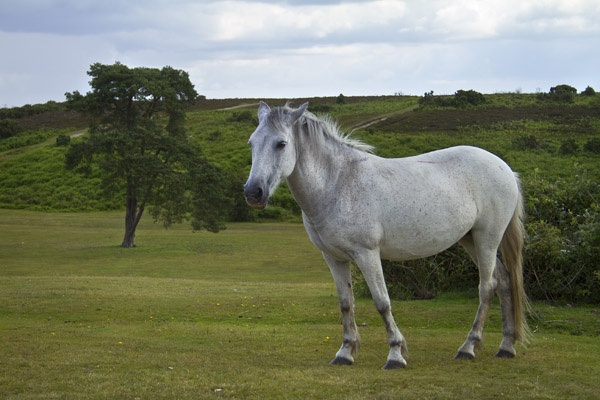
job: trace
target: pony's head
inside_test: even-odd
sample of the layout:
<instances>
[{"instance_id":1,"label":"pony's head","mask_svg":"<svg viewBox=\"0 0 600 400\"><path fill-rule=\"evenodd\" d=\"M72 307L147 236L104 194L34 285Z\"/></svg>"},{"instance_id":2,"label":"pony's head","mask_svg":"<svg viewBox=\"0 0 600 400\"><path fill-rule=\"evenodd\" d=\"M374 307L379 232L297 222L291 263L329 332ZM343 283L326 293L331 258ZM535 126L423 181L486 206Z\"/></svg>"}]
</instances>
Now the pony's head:
<instances>
[{"instance_id":1,"label":"pony's head","mask_svg":"<svg viewBox=\"0 0 600 400\"><path fill-rule=\"evenodd\" d=\"M304 103L298 109L293 109L287 106L283 107L278 107L272 110L266 103L261 102L258 111L259 124L249 140L252 151L252 165L249 177L244 187L244 194L247 202L251 207L262 209L266 207L269 198L278 186L282 179L286 179L294 171L297 157L297 149L294 142L293 126L297 122L307 109L308 103Z\"/></svg>"}]
</instances>

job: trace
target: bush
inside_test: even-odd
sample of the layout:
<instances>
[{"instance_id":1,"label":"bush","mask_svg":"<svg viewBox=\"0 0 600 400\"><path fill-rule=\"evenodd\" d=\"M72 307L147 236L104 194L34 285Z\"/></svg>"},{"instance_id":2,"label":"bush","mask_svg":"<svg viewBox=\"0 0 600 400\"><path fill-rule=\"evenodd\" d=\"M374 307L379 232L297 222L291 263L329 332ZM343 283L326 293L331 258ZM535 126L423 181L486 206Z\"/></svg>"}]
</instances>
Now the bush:
<instances>
[{"instance_id":1,"label":"bush","mask_svg":"<svg viewBox=\"0 0 600 400\"><path fill-rule=\"evenodd\" d=\"M477 287L478 281L477 269L464 250L459 246L455 246L450 249L437 255L423 259L401 262L382 260L382 266L388 292L391 298L401 300L420 299L430 299L445 291L470 290ZM353 286L355 295L366 297L370 296L370 292L366 283L358 268L354 267L353 276Z\"/></svg>"},{"instance_id":2,"label":"bush","mask_svg":"<svg viewBox=\"0 0 600 400\"><path fill-rule=\"evenodd\" d=\"M531 134L532 135L523 135L516 138L512 141L514 147L519 150L528 150L541 149L546 147L542 141L538 140L535 135Z\"/></svg>"},{"instance_id":3,"label":"bush","mask_svg":"<svg viewBox=\"0 0 600 400\"><path fill-rule=\"evenodd\" d=\"M485 103L485 99L484 95L476 91L472 90L464 91L466 90L458 90L453 97L447 96L435 96L433 91L426 92L423 97L419 99L419 104L422 106L445 107L449 107L464 108L470 106L474 107Z\"/></svg>"},{"instance_id":4,"label":"bush","mask_svg":"<svg viewBox=\"0 0 600 400\"><path fill-rule=\"evenodd\" d=\"M562 155L570 155L574 154L578 151L579 147L577 143L574 139L566 139L561 145L559 149L559 153Z\"/></svg>"},{"instance_id":5,"label":"bush","mask_svg":"<svg viewBox=\"0 0 600 400\"><path fill-rule=\"evenodd\" d=\"M464 91L466 90L458 90L454 96L454 105L457 107L477 106L481 104L485 103L485 97L480 93L476 91L472 90Z\"/></svg>"},{"instance_id":6,"label":"bush","mask_svg":"<svg viewBox=\"0 0 600 400\"><path fill-rule=\"evenodd\" d=\"M310 111L314 113L328 113L332 111L333 111L333 107L331 105L324 103L314 103L316 104L311 104Z\"/></svg>"},{"instance_id":7,"label":"bush","mask_svg":"<svg viewBox=\"0 0 600 400\"><path fill-rule=\"evenodd\" d=\"M18 134L22 130L19 124L15 119L10 118L0 119L0 139L4 139L9 138Z\"/></svg>"},{"instance_id":8,"label":"bush","mask_svg":"<svg viewBox=\"0 0 600 400\"><path fill-rule=\"evenodd\" d=\"M586 151L597 154L600 154L600 138L592 138L585 143L584 148Z\"/></svg>"},{"instance_id":9,"label":"bush","mask_svg":"<svg viewBox=\"0 0 600 400\"><path fill-rule=\"evenodd\" d=\"M573 87L569 85L563 84L550 88L550 94L560 95L561 94L576 94L577 92L576 88Z\"/></svg>"},{"instance_id":10,"label":"bush","mask_svg":"<svg viewBox=\"0 0 600 400\"><path fill-rule=\"evenodd\" d=\"M576 88L568 85L563 84L559 85L550 88L549 94L548 98L553 101L569 103L573 103L575 96L577 92Z\"/></svg>"},{"instance_id":11,"label":"bush","mask_svg":"<svg viewBox=\"0 0 600 400\"><path fill-rule=\"evenodd\" d=\"M258 124L258 120L254 112L252 112L248 110L243 110L245 111L235 112L233 113L230 118L227 119L227 122L248 122L254 124L252 125L256 125Z\"/></svg>"},{"instance_id":12,"label":"bush","mask_svg":"<svg viewBox=\"0 0 600 400\"><path fill-rule=\"evenodd\" d=\"M587 96L595 96L596 92L592 87L588 86L587 86L585 90L581 92L582 95Z\"/></svg>"},{"instance_id":13,"label":"bush","mask_svg":"<svg viewBox=\"0 0 600 400\"><path fill-rule=\"evenodd\" d=\"M526 200L528 218L526 226L529 238L525 248L525 280L531 297L553 300L589 302L600 303L600 268L596 262L600 257L600 183L588 177L587 172L579 170L577 174L567 179L560 179L552 181L544 180L535 174L522 180L527 193Z\"/></svg>"},{"instance_id":14,"label":"bush","mask_svg":"<svg viewBox=\"0 0 600 400\"><path fill-rule=\"evenodd\" d=\"M61 134L56 139L56 145L59 146L67 146L69 145L71 140L70 136Z\"/></svg>"}]
</instances>

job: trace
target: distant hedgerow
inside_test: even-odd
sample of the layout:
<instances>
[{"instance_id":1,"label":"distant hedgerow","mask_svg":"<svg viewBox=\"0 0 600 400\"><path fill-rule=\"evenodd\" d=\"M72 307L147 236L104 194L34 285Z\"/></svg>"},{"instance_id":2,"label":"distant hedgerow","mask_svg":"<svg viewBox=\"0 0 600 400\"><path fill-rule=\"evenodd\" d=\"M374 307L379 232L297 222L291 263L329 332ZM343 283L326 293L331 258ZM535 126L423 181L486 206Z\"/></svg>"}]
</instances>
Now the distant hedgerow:
<instances>
[{"instance_id":1,"label":"distant hedgerow","mask_svg":"<svg viewBox=\"0 0 600 400\"><path fill-rule=\"evenodd\" d=\"M445 107L450 107L461 108L478 106L485 103L485 96L477 91L471 90L459 90L452 96L435 96L433 91L426 92L423 97L419 99L419 104L422 106Z\"/></svg>"}]
</instances>

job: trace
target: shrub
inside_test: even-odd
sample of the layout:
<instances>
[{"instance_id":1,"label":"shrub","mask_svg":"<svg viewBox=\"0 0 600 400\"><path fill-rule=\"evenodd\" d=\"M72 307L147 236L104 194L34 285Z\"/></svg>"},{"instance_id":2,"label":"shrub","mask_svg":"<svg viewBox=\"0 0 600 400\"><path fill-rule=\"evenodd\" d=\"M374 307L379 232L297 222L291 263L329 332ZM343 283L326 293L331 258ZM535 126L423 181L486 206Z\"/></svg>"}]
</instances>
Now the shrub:
<instances>
[{"instance_id":1,"label":"shrub","mask_svg":"<svg viewBox=\"0 0 600 400\"><path fill-rule=\"evenodd\" d=\"M0 139L4 139L9 138L18 134L22 130L19 124L15 119L10 118L0 119Z\"/></svg>"},{"instance_id":2,"label":"shrub","mask_svg":"<svg viewBox=\"0 0 600 400\"><path fill-rule=\"evenodd\" d=\"M515 147L519 150L526 150L541 149L546 147L544 143L535 136L536 135L530 134L532 135L522 135L516 138L512 142L514 147Z\"/></svg>"},{"instance_id":3,"label":"shrub","mask_svg":"<svg viewBox=\"0 0 600 400\"><path fill-rule=\"evenodd\" d=\"M581 92L582 95L587 96L593 96L597 93L596 92L592 87L588 86L587 86L585 90Z\"/></svg>"},{"instance_id":4,"label":"shrub","mask_svg":"<svg viewBox=\"0 0 600 400\"><path fill-rule=\"evenodd\" d=\"M430 299L445 291L470 290L477 287L478 281L477 268L463 249L459 246L455 246L448 250L428 258L403 262L382 261L382 265L389 292L392 297L398 299Z\"/></svg>"},{"instance_id":5,"label":"shrub","mask_svg":"<svg viewBox=\"0 0 600 400\"><path fill-rule=\"evenodd\" d=\"M233 113L230 118L227 119L227 122L248 122L254 124L252 125L257 125L258 123L257 116L256 118L255 113L248 110L243 110L245 111L235 112Z\"/></svg>"},{"instance_id":6,"label":"shrub","mask_svg":"<svg viewBox=\"0 0 600 400\"><path fill-rule=\"evenodd\" d=\"M437 107L450 107L454 106L454 102L452 98L448 96L435 96L433 91L425 93L418 101L420 106L424 107L428 106Z\"/></svg>"},{"instance_id":7,"label":"shrub","mask_svg":"<svg viewBox=\"0 0 600 400\"><path fill-rule=\"evenodd\" d=\"M316 113L328 113L332 111L333 109L334 108L330 105L325 103L316 103L311 105L310 110L311 112Z\"/></svg>"},{"instance_id":8,"label":"shrub","mask_svg":"<svg viewBox=\"0 0 600 400\"><path fill-rule=\"evenodd\" d=\"M573 103L576 93L577 95L577 91L574 87L564 84L560 85L550 88L549 95L549 99L553 101L569 103Z\"/></svg>"},{"instance_id":9,"label":"shrub","mask_svg":"<svg viewBox=\"0 0 600 400\"><path fill-rule=\"evenodd\" d=\"M454 96L454 104L456 107L477 106L481 104L485 103L485 97L480 93L476 91L472 90L464 91L466 90L458 90Z\"/></svg>"},{"instance_id":10,"label":"shrub","mask_svg":"<svg viewBox=\"0 0 600 400\"><path fill-rule=\"evenodd\" d=\"M586 151L597 154L600 154L600 138L592 138L585 143L584 148Z\"/></svg>"},{"instance_id":11,"label":"shrub","mask_svg":"<svg viewBox=\"0 0 600 400\"><path fill-rule=\"evenodd\" d=\"M566 301L600 302L600 268L597 264L600 254L600 183L588 177L587 172L580 169L568 179L561 179L550 181L540 178L536 173L524 179L523 184L526 191L526 202L528 218L526 226L529 238L525 248L525 279L530 295L535 298Z\"/></svg>"},{"instance_id":12,"label":"shrub","mask_svg":"<svg viewBox=\"0 0 600 400\"><path fill-rule=\"evenodd\" d=\"M67 146L69 145L71 140L70 136L61 134L56 139L56 145L59 146Z\"/></svg>"},{"instance_id":13,"label":"shrub","mask_svg":"<svg viewBox=\"0 0 600 400\"><path fill-rule=\"evenodd\" d=\"M559 153L562 155L570 155L575 154L578 150L579 147L577 143L574 139L566 139L561 145L559 149Z\"/></svg>"},{"instance_id":14,"label":"shrub","mask_svg":"<svg viewBox=\"0 0 600 400\"><path fill-rule=\"evenodd\" d=\"M477 106L485 103L485 99L484 95L476 91L472 90L464 91L466 90L458 90L452 97L448 96L435 96L433 91L424 93L423 97L419 99L419 104L422 106L445 107L449 107L464 108L470 106Z\"/></svg>"}]
</instances>

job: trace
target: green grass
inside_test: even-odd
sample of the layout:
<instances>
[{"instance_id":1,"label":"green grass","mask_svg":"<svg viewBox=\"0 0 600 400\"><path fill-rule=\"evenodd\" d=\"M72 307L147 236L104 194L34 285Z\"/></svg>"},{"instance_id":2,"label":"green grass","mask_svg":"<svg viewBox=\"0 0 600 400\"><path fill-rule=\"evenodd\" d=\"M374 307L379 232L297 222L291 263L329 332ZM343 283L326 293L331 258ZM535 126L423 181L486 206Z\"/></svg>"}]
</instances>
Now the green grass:
<instances>
[{"instance_id":1,"label":"green grass","mask_svg":"<svg viewBox=\"0 0 600 400\"><path fill-rule=\"evenodd\" d=\"M477 300L472 296L450 293L430 301L393 302L396 318L410 346L409 367L400 371L381 371L388 350L383 324L369 299L358 299L356 309L363 345L354 365L346 368L327 365L342 341L334 284L319 253L309 242L300 224L234 224L220 234L193 233L183 224L167 231L147 220L142 220L135 249L120 249L123 217L120 213L80 213L64 214L0 210L0 340L3 346L0 364L0 397L4 399L76 399L319 398L335 399L512 398L534 399L595 398L600 367L600 309L591 307L555 307L541 303L534 305L541 318L532 322L536 339L512 361L493 357L501 338L498 305L492 310L486 331L486 345L474 361L453 361L452 356L464 339L475 312Z\"/></svg>"}]
</instances>

